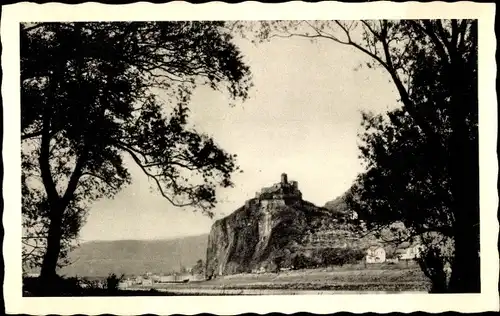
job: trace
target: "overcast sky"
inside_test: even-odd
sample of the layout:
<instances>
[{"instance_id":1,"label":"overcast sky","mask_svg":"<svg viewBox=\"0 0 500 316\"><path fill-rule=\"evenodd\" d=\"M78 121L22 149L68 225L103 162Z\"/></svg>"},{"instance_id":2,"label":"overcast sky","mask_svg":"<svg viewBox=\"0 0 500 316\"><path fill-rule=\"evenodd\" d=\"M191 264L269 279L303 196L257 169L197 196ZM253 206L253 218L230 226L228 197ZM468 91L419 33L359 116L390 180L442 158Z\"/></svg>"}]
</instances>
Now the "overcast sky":
<instances>
[{"instance_id":1,"label":"overcast sky","mask_svg":"<svg viewBox=\"0 0 500 316\"><path fill-rule=\"evenodd\" d=\"M127 187L112 200L102 200L95 203L80 234L82 240L147 239L171 238L208 233L214 220L230 214L263 187L278 182L281 173L286 172L290 180L297 180L304 199L321 206L345 192L350 186L358 173L363 171L357 147L357 133L360 129L360 110L383 112L397 105L397 94L386 72L358 66L367 60L364 55L350 48L326 40L312 43L308 40L298 39L275 39L270 43L255 45L243 39L235 39L252 71L254 86L248 100L231 108L226 94L203 87L198 89L193 96L191 121L196 125L198 130L213 136L217 143L227 151L238 155L238 163L244 172L234 176L235 187L219 191L221 201L215 210L216 218L212 219L188 209L184 210L172 206L165 200L150 190L150 183L137 167L130 167L133 178L132 184Z\"/></svg>"}]
</instances>

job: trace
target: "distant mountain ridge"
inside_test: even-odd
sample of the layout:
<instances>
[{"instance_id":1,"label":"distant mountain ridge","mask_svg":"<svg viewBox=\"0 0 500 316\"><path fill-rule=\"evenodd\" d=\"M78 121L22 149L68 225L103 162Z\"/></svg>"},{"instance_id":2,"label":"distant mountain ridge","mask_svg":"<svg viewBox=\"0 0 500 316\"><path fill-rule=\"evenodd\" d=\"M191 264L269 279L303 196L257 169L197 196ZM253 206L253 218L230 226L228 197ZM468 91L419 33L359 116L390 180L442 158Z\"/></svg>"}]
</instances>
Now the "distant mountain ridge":
<instances>
[{"instance_id":1,"label":"distant mountain ridge","mask_svg":"<svg viewBox=\"0 0 500 316\"><path fill-rule=\"evenodd\" d=\"M126 240L104 241L92 241L83 243L76 249L69 254L69 259L71 264L59 270L57 274L69 276L79 276L100 277L109 275L110 273L132 275L139 275L147 272L158 273L167 273L179 270L180 266L191 267L200 259L205 259L208 239L208 234L185 237L181 238L162 240Z\"/></svg>"},{"instance_id":2,"label":"distant mountain ridge","mask_svg":"<svg viewBox=\"0 0 500 316\"><path fill-rule=\"evenodd\" d=\"M336 214L349 214L351 211L345 200L345 199L347 195L348 191L343 194L332 200L325 203L324 208L325 208Z\"/></svg>"}]
</instances>

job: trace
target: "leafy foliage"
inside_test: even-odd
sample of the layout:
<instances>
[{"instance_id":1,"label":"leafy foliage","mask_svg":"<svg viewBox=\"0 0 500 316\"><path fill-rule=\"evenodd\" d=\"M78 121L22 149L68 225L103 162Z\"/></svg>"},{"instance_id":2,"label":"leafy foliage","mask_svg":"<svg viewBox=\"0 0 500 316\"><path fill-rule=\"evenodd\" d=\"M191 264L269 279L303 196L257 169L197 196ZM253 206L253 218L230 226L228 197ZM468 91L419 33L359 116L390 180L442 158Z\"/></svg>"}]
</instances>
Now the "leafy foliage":
<instances>
[{"instance_id":1,"label":"leafy foliage","mask_svg":"<svg viewBox=\"0 0 500 316\"><path fill-rule=\"evenodd\" d=\"M25 247L25 259L38 264L43 256L42 274L55 272L55 264L66 255L68 247L75 239L92 202L104 197L111 198L131 180L127 167L127 160L136 163L152 182L161 195L176 206L189 206L211 215L216 202L215 191L218 186L231 187L230 175L238 169L234 156L219 148L213 139L188 127L190 94L198 85L205 84L215 89L227 91L233 99L246 99L250 83L250 73L222 22L92 22L88 23L45 23L21 25L21 80L23 219Z\"/></svg>"},{"instance_id":2,"label":"leafy foliage","mask_svg":"<svg viewBox=\"0 0 500 316\"><path fill-rule=\"evenodd\" d=\"M302 269L337 266L338 267L348 264L356 264L363 260L365 252L357 248L319 248L314 250L309 254L302 252L296 252L291 255L291 262L294 269Z\"/></svg>"},{"instance_id":3,"label":"leafy foliage","mask_svg":"<svg viewBox=\"0 0 500 316\"><path fill-rule=\"evenodd\" d=\"M110 292L117 292L119 288L119 283L124 279L124 275L118 276L116 274L112 273L106 279L106 289Z\"/></svg>"},{"instance_id":4,"label":"leafy foliage","mask_svg":"<svg viewBox=\"0 0 500 316\"><path fill-rule=\"evenodd\" d=\"M61 277L54 278L52 283L48 283L44 282L39 278L27 277L23 277L23 296L76 296L83 294L83 289L81 286L81 280L76 277L65 278Z\"/></svg>"},{"instance_id":5,"label":"leafy foliage","mask_svg":"<svg viewBox=\"0 0 500 316\"><path fill-rule=\"evenodd\" d=\"M456 259L455 247L469 247L469 255L477 258L479 249L477 159L477 97L476 50L474 34L468 33L456 34L451 30L450 36L468 37L469 42L463 43L464 47L455 42L457 51L449 50L451 57L460 60L455 62L460 68L452 71L447 64L442 62L440 53L420 47L418 41L407 45L415 54L408 67L412 72L412 89L407 92L410 99L418 105L419 115L431 123L426 126L438 137L439 141L431 140L405 106L401 109L390 112L386 116L365 114L363 118L364 133L360 136L362 142L360 148L363 157L366 162L368 171L359 177L352 190L350 204L372 228L383 226L396 221L402 222L408 230L398 239L413 240L417 239L426 246L420 262L425 273L433 281L434 291L448 291L448 279L443 277L443 267L447 264L453 264ZM462 178L466 173L472 186L464 192L464 183L457 183L457 178ZM461 205L456 205L459 193L471 200ZM464 233L471 237L465 243L457 244ZM406 27L422 38L426 35L418 32L415 28ZM460 221L466 215L470 221L466 223ZM460 76L462 83L450 76ZM464 158L457 166L458 155ZM456 91L456 85L462 87L461 91ZM455 264L456 270L465 273Z\"/></svg>"},{"instance_id":6,"label":"leafy foliage","mask_svg":"<svg viewBox=\"0 0 500 316\"><path fill-rule=\"evenodd\" d=\"M334 265L335 266L342 266L346 264L356 263L360 261L364 258L365 254L362 250L358 249L342 248L329 248L323 249L320 253L323 265L328 266Z\"/></svg>"}]
</instances>

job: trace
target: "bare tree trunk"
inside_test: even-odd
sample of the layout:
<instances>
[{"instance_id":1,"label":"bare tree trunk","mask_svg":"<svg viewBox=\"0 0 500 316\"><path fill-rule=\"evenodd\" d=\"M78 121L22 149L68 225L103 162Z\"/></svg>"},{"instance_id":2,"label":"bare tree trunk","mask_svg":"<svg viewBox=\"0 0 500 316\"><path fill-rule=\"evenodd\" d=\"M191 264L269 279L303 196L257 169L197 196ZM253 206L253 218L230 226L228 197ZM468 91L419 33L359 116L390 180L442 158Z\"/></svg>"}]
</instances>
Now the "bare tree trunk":
<instances>
[{"instance_id":1,"label":"bare tree trunk","mask_svg":"<svg viewBox=\"0 0 500 316\"><path fill-rule=\"evenodd\" d=\"M454 154L456 167L452 174L454 185L454 205L455 223L454 228L455 252L450 283L450 291L458 293L480 293L479 227L479 209L478 174L478 165L474 164L474 160L471 156L471 152L476 152L470 148L465 147L463 152ZM456 156L461 154L463 158Z\"/></svg>"},{"instance_id":2,"label":"bare tree trunk","mask_svg":"<svg viewBox=\"0 0 500 316\"><path fill-rule=\"evenodd\" d=\"M53 187L53 181L50 174L50 170L48 166L48 157L49 156L41 155L41 160L45 158L47 159L43 164L47 170L45 171L47 179L44 182L48 195L49 204L51 209L49 215L50 221L47 239L47 248L42 262L41 277L43 279L52 280L57 276L56 272L58 260L61 250L61 242L63 238L63 223L64 213L71 201L78 185L78 182L82 174L84 166L87 160L88 155L88 151L86 147L83 148L82 154L78 157L75 168L69 180L68 186L63 196L61 198L57 193L55 194L49 195L51 184Z\"/></svg>"},{"instance_id":3,"label":"bare tree trunk","mask_svg":"<svg viewBox=\"0 0 500 316\"><path fill-rule=\"evenodd\" d=\"M444 264L441 257L439 252L432 252L425 255L425 257L421 258L418 262L421 269L431 282L431 286L430 293L444 293L448 292L448 288L445 271L444 270Z\"/></svg>"},{"instance_id":4,"label":"bare tree trunk","mask_svg":"<svg viewBox=\"0 0 500 316\"><path fill-rule=\"evenodd\" d=\"M450 86L452 93L451 121L453 130L450 141L450 171L452 183L453 203L453 213L455 217L454 231L455 251L454 260L452 264L452 273L450 281L450 291L458 293L475 293L480 292L479 227L479 156L477 127L467 125L467 119L470 113L478 110L477 80L472 81L472 86L467 86L467 81L463 79L464 74L470 73L467 68L475 65L467 65L458 57L452 56L454 62L450 72Z\"/></svg>"},{"instance_id":5,"label":"bare tree trunk","mask_svg":"<svg viewBox=\"0 0 500 316\"><path fill-rule=\"evenodd\" d=\"M44 110L43 121L43 126L39 162L43 184L47 195L47 199L50 210L49 213L50 223L47 238L47 247L43 259L40 277L45 280L54 280L56 276L57 261L60 253L60 240L62 233L62 227L61 227L64 209L61 203L61 198L57 190L52 174L50 164L50 144L51 122L51 109L47 106Z\"/></svg>"}]
</instances>

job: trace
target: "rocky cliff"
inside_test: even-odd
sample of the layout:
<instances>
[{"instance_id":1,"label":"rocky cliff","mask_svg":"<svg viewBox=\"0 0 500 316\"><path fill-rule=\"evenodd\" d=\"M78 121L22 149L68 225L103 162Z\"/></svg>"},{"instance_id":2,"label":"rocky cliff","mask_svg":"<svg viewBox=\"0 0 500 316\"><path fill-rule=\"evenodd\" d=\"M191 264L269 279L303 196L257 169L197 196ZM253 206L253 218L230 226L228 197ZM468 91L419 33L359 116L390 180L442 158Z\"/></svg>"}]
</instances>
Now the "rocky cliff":
<instances>
[{"instance_id":1,"label":"rocky cliff","mask_svg":"<svg viewBox=\"0 0 500 316\"><path fill-rule=\"evenodd\" d=\"M248 201L244 205L228 216L215 222L212 227L208 241L206 265L207 277L211 278L220 275L225 275L239 273L246 273L261 269L269 270L276 269L277 259L290 260L298 255L310 256L311 250L319 248L345 247L352 246L352 241L349 237L349 232L345 228L345 215L332 212L326 208L316 206L309 202L303 200L297 184L294 180L288 185L286 175L282 175L282 182L269 188L265 188L252 199Z\"/></svg>"}]
</instances>

